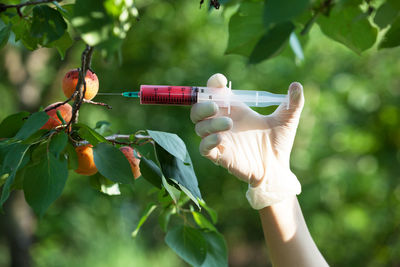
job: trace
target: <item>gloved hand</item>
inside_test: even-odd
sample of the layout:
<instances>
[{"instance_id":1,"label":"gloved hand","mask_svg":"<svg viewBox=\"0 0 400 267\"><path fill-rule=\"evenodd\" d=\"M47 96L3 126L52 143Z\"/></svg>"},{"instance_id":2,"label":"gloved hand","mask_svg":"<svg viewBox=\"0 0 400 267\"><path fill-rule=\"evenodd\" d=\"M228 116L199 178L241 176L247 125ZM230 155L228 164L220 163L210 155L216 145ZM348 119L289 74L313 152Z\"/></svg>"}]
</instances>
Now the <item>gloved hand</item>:
<instances>
[{"instance_id":1,"label":"gloved hand","mask_svg":"<svg viewBox=\"0 0 400 267\"><path fill-rule=\"evenodd\" d=\"M304 102L303 89L300 83L294 82L289 87L289 109L286 103L282 103L273 114L265 116L254 111L245 105L237 106L232 106L229 114L226 108L220 108L213 102L196 103L191 110L191 119L195 124L196 133L202 138L200 145L200 153L218 165L224 166L227 170L250 185L246 195L250 205L255 209L260 209L278 202L288 197L299 194L301 190L301 186L295 175L291 172L289 164L290 155ZM227 91L227 78L221 74L214 74L208 81L207 86Z\"/></svg>"}]
</instances>

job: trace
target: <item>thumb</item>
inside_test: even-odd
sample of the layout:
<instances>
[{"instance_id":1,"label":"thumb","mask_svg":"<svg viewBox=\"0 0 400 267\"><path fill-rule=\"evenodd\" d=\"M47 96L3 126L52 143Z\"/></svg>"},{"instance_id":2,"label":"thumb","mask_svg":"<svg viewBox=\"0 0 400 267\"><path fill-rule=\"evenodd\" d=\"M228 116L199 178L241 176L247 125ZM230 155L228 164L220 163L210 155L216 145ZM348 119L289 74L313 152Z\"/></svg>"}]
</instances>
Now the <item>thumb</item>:
<instances>
[{"instance_id":1,"label":"thumb","mask_svg":"<svg viewBox=\"0 0 400 267\"><path fill-rule=\"evenodd\" d=\"M213 75L208 79L207 86L207 87L218 88L225 88L227 84L227 78L222 74L218 73Z\"/></svg>"},{"instance_id":2,"label":"thumb","mask_svg":"<svg viewBox=\"0 0 400 267\"><path fill-rule=\"evenodd\" d=\"M294 82L290 84L288 92L289 98L289 110L292 110L292 112L300 113L302 111L304 104L304 99L303 86L298 82Z\"/></svg>"},{"instance_id":3,"label":"thumb","mask_svg":"<svg viewBox=\"0 0 400 267\"><path fill-rule=\"evenodd\" d=\"M293 119L299 119L301 111L302 111L304 104L304 99L303 88L301 84L297 82L292 82L294 83L291 83L288 90L289 102L289 106L288 108L288 103L282 103L273 114L276 118L278 118L282 121L289 121Z\"/></svg>"}]
</instances>

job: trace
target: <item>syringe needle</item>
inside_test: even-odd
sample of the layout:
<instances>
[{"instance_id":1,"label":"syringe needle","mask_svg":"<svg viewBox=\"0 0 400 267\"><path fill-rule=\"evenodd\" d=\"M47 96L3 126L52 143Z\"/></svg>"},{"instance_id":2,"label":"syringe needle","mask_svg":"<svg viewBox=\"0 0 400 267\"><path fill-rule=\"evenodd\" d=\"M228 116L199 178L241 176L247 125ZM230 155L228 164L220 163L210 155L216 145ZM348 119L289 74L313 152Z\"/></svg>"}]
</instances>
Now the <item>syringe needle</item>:
<instances>
[{"instance_id":1,"label":"syringe needle","mask_svg":"<svg viewBox=\"0 0 400 267\"><path fill-rule=\"evenodd\" d=\"M121 96L124 94L120 93L97 93L97 95L117 95Z\"/></svg>"}]
</instances>

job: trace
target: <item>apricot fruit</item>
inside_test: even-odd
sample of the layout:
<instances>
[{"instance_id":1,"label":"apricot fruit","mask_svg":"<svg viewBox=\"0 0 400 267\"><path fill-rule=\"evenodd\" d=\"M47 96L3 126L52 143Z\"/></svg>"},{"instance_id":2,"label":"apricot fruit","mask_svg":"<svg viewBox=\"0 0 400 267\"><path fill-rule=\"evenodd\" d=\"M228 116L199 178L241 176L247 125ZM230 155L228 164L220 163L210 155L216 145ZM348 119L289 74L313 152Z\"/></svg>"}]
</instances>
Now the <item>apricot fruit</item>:
<instances>
[{"instance_id":1,"label":"apricot fruit","mask_svg":"<svg viewBox=\"0 0 400 267\"><path fill-rule=\"evenodd\" d=\"M64 121L68 123L71 120L72 116L72 106L67 103L53 109L45 112L49 115L49 118L47 122L40 128L43 129L53 129L58 126L62 124L62 121L58 118L57 114L57 110L59 110L62 118L64 119ZM45 110L46 110L53 107L58 104L63 103L61 102L57 102L52 104L45 108Z\"/></svg>"},{"instance_id":2,"label":"apricot fruit","mask_svg":"<svg viewBox=\"0 0 400 267\"><path fill-rule=\"evenodd\" d=\"M72 95L75 91L78 81L79 77L79 73L78 69L73 69L69 71L68 71L64 77L62 83L62 87L64 94L67 98L71 97ZM86 74L85 80L86 84L86 91L84 97L84 99L89 100L93 99L96 95L99 89L99 83L98 78L96 74L90 70L88 70ZM84 89L82 84L82 93Z\"/></svg>"},{"instance_id":3,"label":"apricot fruit","mask_svg":"<svg viewBox=\"0 0 400 267\"><path fill-rule=\"evenodd\" d=\"M128 146L123 146L125 147L120 147L120 150L125 156L128 160L130 164L132 172L133 175L135 179L139 178L141 175L140 169L139 167L140 159L136 158L134 154L134 150L133 148ZM140 157L140 155L136 150L136 152Z\"/></svg>"},{"instance_id":4,"label":"apricot fruit","mask_svg":"<svg viewBox=\"0 0 400 267\"><path fill-rule=\"evenodd\" d=\"M80 146L75 148L76 154L77 152L78 162L78 168L74 171L79 174L89 176L94 174L98 171L96 166L95 165L93 157L93 152L92 145L86 145L84 146Z\"/></svg>"}]
</instances>

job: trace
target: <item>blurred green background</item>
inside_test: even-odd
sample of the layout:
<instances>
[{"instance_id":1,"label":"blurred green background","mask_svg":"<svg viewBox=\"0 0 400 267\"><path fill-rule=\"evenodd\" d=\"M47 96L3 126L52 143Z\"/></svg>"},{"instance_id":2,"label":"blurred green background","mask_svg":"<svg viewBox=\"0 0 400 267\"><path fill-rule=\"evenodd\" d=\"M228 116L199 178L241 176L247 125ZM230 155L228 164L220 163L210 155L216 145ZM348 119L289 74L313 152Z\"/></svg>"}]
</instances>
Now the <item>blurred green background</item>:
<instances>
[{"instance_id":1,"label":"blurred green background","mask_svg":"<svg viewBox=\"0 0 400 267\"><path fill-rule=\"evenodd\" d=\"M291 158L292 169L302 183L303 191L299 198L310 231L322 253L332 266L400 266L400 63L400 48L377 52L375 48L360 56L323 36L317 26L313 27L308 43L304 50L305 60L297 65L287 50L284 55L257 65L248 65L244 57L224 54L228 38L227 23L232 10L208 12L206 5L200 9L197 1L137 1L141 19L133 28L123 46L122 65L102 60L100 54L95 52L92 66L100 79L100 92L119 92L123 90L135 90L142 84L204 85L210 75L217 72L224 73L236 89L260 89L284 94L291 81L299 81L304 85L306 102ZM35 266L187 266L163 242L164 234L158 225L156 216L152 216L136 239L129 237L143 209L155 196L147 193L151 187L141 178L133 188L122 188L123 195L111 197L101 194L90 186L89 178L71 174L62 197L51 206L44 218L28 223L22 214L20 219L28 224L27 230L34 233L34 242L30 250ZM80 113L80 120L94 127L98 120L110 120L114 132L133 133L140 129L151 129L177 133L185 142L191 154L203 197L219 214L218 227L227 239L230 266L265 266L269 262L257 212L251 209L245 198L246 185L199 155L198 150L200 139L195 134L189 116L190 109L185 107L140 106L136 100L99 96L94 100L106 102L114 107L111 111L97 106L84 106ZM0 51L0 120L12 113L24 109L31 111L54 102L63 100L61 81L66 71L79 66L83 43L78 43L69 50L65 60L61 61L55 50L41 49L32 53L10 45ZM8 266L10 258L4 230L0 236L0 266ZM265 115L274 109L257 109Z\"/></svg>"}]
</instances>

